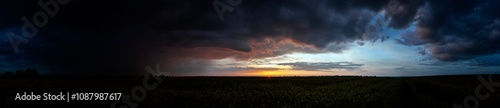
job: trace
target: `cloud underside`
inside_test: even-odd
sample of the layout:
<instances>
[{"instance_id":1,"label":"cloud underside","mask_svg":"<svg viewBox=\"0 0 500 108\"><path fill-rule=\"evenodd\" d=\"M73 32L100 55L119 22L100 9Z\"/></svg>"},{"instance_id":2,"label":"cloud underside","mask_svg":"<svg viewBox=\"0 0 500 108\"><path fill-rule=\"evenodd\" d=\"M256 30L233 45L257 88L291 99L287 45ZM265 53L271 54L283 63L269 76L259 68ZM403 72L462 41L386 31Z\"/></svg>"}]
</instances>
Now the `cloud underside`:
<instances>
[{"instance_id":1,"label":"cloud underside","mask_svg":"<svg viewBox=\"0 0 500 108\"><path fill-rule=\"evenodd\" d=\"M428 1L418 9L415 19L417 23L415 30L403 33L400 40L397 40L397 43L413 46L423 45L430 54L430 56L442 61L455 61L471 59L487 55L497 54L500 49L500 15L490 13L496 13L500 12L500 7L493 5L500 3L498 0L492 0L490 1L462 1L458 2L452 1Z\"/></svg>"},{"instance_id":2,"label":"cloud underside","mask_svg":"<svg viewBox=\"0 0 500 108\"><path fill-rule=\"evenodd\" d=\"M287 72L294 71L307 71L328 72L338 72L347 71L360 70L360 68L365 64L359 64L351 62L285 62L283 63L265 63L265 67L243 66L239 65L234 67L219 68L215 70L218 71L229 71L234 72L249 71L260 72L281 71ZM260 64L261 66L264 64Z\"/></svg>"},{"instance_id":3,"label":"cloud underside","mask_svg":"<svg viewBox=\"0 0 500 108\"><path fill-rule=\"evenodd\" d=\"M317 71L326 71L345 70L353 70L358 69L364 65L365 64L358 64L350 62L295 62L291 63L279 63L278 65L292 66L294 68L292 69L298 70Z\"/></svg>"}]
</instances>

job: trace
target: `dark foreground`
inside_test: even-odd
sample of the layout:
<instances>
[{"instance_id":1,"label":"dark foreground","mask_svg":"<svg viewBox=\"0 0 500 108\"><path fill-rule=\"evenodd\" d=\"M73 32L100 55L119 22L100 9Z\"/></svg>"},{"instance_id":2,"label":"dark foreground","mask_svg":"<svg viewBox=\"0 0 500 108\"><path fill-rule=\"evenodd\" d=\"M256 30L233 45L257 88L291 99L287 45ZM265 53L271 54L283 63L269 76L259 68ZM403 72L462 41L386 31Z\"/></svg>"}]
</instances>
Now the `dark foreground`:
<instances>
[{"instance_id":1,"label":"dark foreground","mask_svg":"<svg viewBox=\"0 0 500 108\"><path fill-rule=\"evenodd\" d=\"M467 76L446 76L424 77L407 77L403 78L379 77L275 77L271 78L259 77L162 77L162 82L157 82L153 78L147 81L149 90L144 88L143 77L121 77L99 78L64 78L60 77L28 78L0 78L0 108L21 107L33 106L38 107L81 107L106 108L113 107L113 101L42 101L23 101L15 100L16 93L31 92L37 94L46 93L59 94L59 92L84 93L122 92L122 101L115 104L117 108L124 106L128 107L133 106L149 108L156 107L212 107L216 108L227 107L277 107L281 108L308 107L314 108L321 107L356 108L453 108L454 104L461 105L465 108L469 106L483 108L500 108L500 88L494 83L486 86L478 79L479 75L469 75ZM500 82L500 75L492 75L492 82ZM488 82L488 75L481 75ZM156 82L159 86L153 86ZM136 92L130 96L132 91Z\"/></svg>"}]
</instances>

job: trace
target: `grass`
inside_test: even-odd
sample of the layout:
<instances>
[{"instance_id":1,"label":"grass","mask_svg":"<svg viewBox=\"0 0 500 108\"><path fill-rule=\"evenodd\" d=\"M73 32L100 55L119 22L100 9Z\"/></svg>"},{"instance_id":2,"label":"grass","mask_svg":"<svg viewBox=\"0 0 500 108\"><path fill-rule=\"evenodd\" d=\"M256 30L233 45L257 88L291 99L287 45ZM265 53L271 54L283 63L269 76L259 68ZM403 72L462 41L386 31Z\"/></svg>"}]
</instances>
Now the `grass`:
<instances>
[{"instance_id":1,"label":"grass","mask_svg":"<svg viewBox=\"0 0 500 108\"><path fill-rule=\"evenodd\" d=\"M480 82L476 79L477 75L471 75L469 76L453 76L419 77L396 78L388 77L274 77L270 78L264 77L164 77L162 83L155 89L147 92L147 97L144 101L138 102L140 107L212 107L216 108L225 107L266 107L295 108L310 107L314 108L323 107L362 108L419 108L423 107L432 108L440 108L447 107L452 108L453 103L462 104L466 96L474 95L475 88ZM69 103L54 101L14 101L15 93L20 92L85 92L121 92L129 95L134 86L142 85L142 78L128 77L130 78L114 78L110 79L100 78L67 78L63 79L53 78L39 79L35 80L31 79L0 79L0 86L1 93L0 103L0 107L18 107L30 103L48 106L57 105L83 107L109 107L112 101L73 101ZM493 92L489 98L485 100L480 100L479 108L499 107L500 93ZM500 81L500 76L494 74L493 81ZM482 93L488 92L485 89ZM485 74L483 77L487 78Z\"/></svg>"}]
</instances>

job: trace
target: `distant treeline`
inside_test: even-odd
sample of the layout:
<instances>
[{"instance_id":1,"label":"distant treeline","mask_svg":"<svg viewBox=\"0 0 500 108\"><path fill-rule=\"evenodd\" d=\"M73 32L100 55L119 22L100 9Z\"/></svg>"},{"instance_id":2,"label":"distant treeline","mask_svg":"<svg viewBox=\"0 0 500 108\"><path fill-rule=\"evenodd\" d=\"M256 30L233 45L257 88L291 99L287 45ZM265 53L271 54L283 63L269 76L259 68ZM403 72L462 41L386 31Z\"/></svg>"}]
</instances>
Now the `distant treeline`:
<instances>
[{"instance_id":1,"label":"distant treeline","mask_svg":"<svg viewBox=\"0 0 500 108\"><path fill-rule=\"evenodd\" d=\"M28 68L30 67L27 68L23 70L18 70L14 72L10 71L8 71L4 72L3 77L14 78L31 78L38 77L39 75L38 71L36 69L32 68Z\"/></svg>"}]
</instances>

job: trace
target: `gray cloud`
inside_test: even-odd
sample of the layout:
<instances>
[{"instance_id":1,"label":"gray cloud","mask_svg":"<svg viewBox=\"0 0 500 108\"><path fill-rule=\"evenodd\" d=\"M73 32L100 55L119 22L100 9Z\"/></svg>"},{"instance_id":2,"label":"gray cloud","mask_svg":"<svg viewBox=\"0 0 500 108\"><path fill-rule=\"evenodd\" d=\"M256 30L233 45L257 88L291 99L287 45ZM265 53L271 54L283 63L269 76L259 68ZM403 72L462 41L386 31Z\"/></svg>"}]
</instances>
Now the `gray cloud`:
<instances>
[{"instance_id":1,"label":"gray cloud","mask_svg":"<svg viewBox=\"0 0 500 108\"><path fill-rule=\"evenodd\" d=\"M402 71L415 70L415 68L403 66L401 67L397 67L392 69L399 71Z\"/></svg>"},{"instance_id":2,"label":"gray cloud","mask_svg":"<svg viewBox=\"0 0 500 108\"><path fill-rule=\"evenodd\" d=\"M498 32L500 29L500 15L490 13L496 13L500 12L500 7L493 4L500 4L499 0L491 0L487 1L428 1L418 14L416 33L420 39L425 41L428 45L426 47L431 55L433 57L439 60L446 61L456 61L474 58L487 55L497 54L500 49L500 35Z\"/></svg>"},{"instance_id":3,"label":"gray cloud","mask_svg":"<svg viewBox=\"0 0 500 108\"><path fill-rule=\"evenodd\" d=\"M396 43L409 46L425 45L425 54L424 50L418 49L420 54L424 55L429 54L431 57L441 61L456 61L467 60L483 56L497 54L500 50L500 23L500 15L490 13L496 13L500 12L500 7L492 4L499 4L500 1L496 0L489 0L483 1L479 0L471 1L465 1L461 0L457 1L444 1L426 0L421 3L416 3L408 8L402 8L402 11L412 17L405 17L412 20L409 22L406 20L397 20L405 23L398 24L401 25L416 23L416 27L415 31L406 31L402 33L400 39L396 39ZM396 28L398 26L392 26Z\"/></svg>"},{"instance_id":4,"label":"gray cloud","mask_svg":"<svg viewBox=\"0 0 500 108\"><path fill-rule=\"evenodd\" d=\"M395 40L397 44L400 44L410 46L422 45L426 43L426 42L420 39L414 31L406 31L401 34L401 39L397 39Z\"/></svg>"},{"instance_id":5,"label":"gray cloud","mask_svg":"<svg viewBox=\"0 0 500 108\"><path fill-rule=\"evenodd\" d=\"M350 62L295 62L291 63L280 63L277 65L286 65L294 67L292 68L298 70L317 71L332 70L339 69L343 69L350 70L357 69L363 66L365 64L358 64Z\"/></svg>"},{"instance_id":6,"label":"gray cloud","mask_svg":"<svg viewBox=\"0 0 500 108\"><path fill-rule=\"evenodd\" d=\"M480 57L470 60L464 62L465 65L473 66L486 67L496 66L500 66L500 60L499 55L494 55L492 56Z\"/></svg>"},{"instance_id":7,"label":"gray cloud","mask_svg":"<svg viewBox=\"0 0 500 108\"><path fill-rule=\"evenodd\" d=\"M498 55L487 55L489 56L484 56L466 60L462 60L453 62L446 61L430 60L425 60L420 63L418 63L418 65L429 66L448 66L467 67L493 67L500 66L500 56Z\"/></svg>"}]
</instances>

